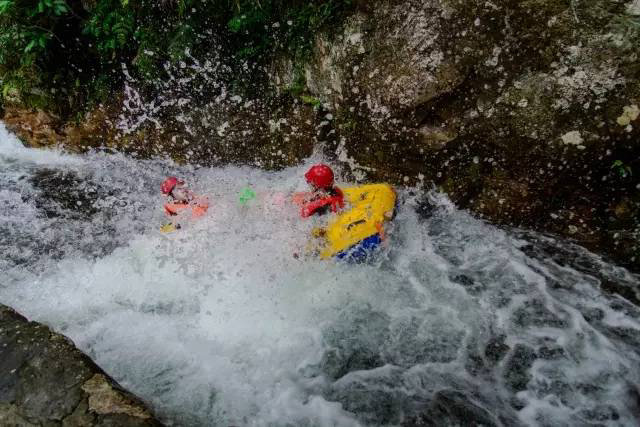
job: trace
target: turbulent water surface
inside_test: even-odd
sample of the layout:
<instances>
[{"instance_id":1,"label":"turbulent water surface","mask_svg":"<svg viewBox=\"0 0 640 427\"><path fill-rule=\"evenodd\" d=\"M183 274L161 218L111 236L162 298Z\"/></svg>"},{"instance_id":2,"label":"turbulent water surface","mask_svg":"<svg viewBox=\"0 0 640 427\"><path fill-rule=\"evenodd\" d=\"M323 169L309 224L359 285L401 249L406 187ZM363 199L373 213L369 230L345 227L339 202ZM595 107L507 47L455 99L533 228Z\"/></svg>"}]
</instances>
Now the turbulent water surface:
<instances>
[{"instance_id":1,"label":"turbulent water surface","mask_svg":"<svg viewBox=\"0 0 640 427\"><path fill-rule=\"evenodd\" d=\"M614 285L632 295L639 279L579 248L542 236L498 229L453 208L444 197L400 190L398 212L385 247L372 263L358 265L321 261L303 256L309 230L322 219L303 221L286 201L287 194L304 188L303 166L274 173L248 168L199 168L98 153L82 156L25 149L2 128L0 138L0 300L67 335L125 386L151 403L165 422L180 425L408 425L432 417L445 423L466 418L487 425L636 425L640 407L640 310L626 299L601 289ZM158 229L164 220L159 185L168 173L185 177L196 191L211 198L210 214L198 222L185 221L181 231L163 235ZM245 205L238 204L238 192L249 184L259 196Z\"/></svg>"}]
</instances>

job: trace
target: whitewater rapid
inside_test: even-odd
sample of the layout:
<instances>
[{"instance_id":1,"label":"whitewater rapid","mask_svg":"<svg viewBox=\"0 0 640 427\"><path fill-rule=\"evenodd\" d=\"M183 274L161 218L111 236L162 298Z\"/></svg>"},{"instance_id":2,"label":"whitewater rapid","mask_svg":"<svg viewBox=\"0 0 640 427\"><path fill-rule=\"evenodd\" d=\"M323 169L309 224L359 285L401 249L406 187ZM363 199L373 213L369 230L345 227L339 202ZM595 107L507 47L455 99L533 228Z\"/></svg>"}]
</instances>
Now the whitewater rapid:
<instances>
[{"instance_id":1,"label":"whitewater rapid","mask_svg":"<svg viewBox=\"0 0 640 427\"><path fill-rule=\"evenodd\" d=\"M304 165L274 173L247 167L211 168L179 165L165 160L138 160L118 154L95 153L82 156L25 148L0 126L0 301L72 338L75 343L124 386L151 403L165 423L177 425L301 425L340 426L412 424L422 414L444 417L443 404L467 409L486 425L637 425L640 401L640 309L622 297L600 290L604 280L637 290L639 278L577 247L544 236L496 228L454 208L443 195L399 188L399 207L386 244L373 263L356 265L292 256L304 253L310 229L324 220L301 221L295 208L283 202L290 193L304 189L303 170L321 158L309 158ZM186 221L180 232L165 234L158 229L165 220L159 186L166 175L182 176L197 193L209 196L212 207L201 221ZM249 185L259 196L245 205L238 202L238 193Z\"/></svg>"}]
</instances>

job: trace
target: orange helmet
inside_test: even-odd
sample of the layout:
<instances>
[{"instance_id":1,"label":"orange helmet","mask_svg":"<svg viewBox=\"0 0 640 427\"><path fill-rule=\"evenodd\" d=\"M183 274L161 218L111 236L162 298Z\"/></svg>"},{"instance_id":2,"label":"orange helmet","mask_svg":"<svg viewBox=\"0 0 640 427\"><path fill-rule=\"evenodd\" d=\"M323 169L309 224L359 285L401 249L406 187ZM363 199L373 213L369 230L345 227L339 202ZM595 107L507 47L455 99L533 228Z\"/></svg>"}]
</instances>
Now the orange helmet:
<instances>
[{"instance_id":1,"label":"orange helmet","mask_svg":"<svg viewBox=\"0 0 640 427\"><path fill-rule=\"evenodd\" d=\"M323 189L328 189L332 187L334 183L334 174L331 168L324 164L318 164L311 167L304 175L308 183L318 188Z\"/></svg>"}]
</instances>

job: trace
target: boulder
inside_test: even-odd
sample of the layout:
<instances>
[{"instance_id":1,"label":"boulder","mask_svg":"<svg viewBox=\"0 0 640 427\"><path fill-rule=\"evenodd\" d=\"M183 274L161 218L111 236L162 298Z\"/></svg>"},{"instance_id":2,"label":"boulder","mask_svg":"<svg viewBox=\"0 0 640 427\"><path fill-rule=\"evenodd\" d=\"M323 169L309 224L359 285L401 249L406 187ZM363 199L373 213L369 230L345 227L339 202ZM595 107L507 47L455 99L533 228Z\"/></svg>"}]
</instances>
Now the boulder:
<instances>
[{"instance_id":1,"label":"boulder","mask_svg":"<svg viewBox=\"0 0 640 427\"><path fill-rule=\"evenodd\" d=\"M0 425L19 426L162 426L142 401L126 391L97 366L91 359L75 347L71 340L50 330L47 326L29 321L9 307L0 304Z\"/></svg>"}]
</instances>

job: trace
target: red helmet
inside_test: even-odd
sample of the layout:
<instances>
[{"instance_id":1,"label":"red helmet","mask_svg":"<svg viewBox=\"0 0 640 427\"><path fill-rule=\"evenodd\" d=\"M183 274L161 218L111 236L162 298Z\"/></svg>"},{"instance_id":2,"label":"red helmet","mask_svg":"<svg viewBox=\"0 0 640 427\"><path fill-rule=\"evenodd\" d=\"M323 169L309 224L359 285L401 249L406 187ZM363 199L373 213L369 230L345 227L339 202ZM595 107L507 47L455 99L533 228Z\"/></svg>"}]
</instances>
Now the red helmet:
<instances>
[{"instance_id":1,"label":"red helmet","mask_svg":"<svg viewBox=\"0 0 640 427\"><path fill-rule=\"evenodd\" d=\"M323 189L327 189L333 186L334 180L334 174L331 168L324 164L318 164L313 166L305 173L305 177L308 183L318 188Z\"/></svg>"},{"instance_id":2,"label":"red helmet","mask_svg":"<svg viewBox=\"0 0 640 427\"><path fill-rule=\"evenodd\" d=\"M168 194L178 185L179 181L176 176L171 176L166 179L162 184L161 189L162 193L166 195Z\"/></svg>"}]
</instances>

